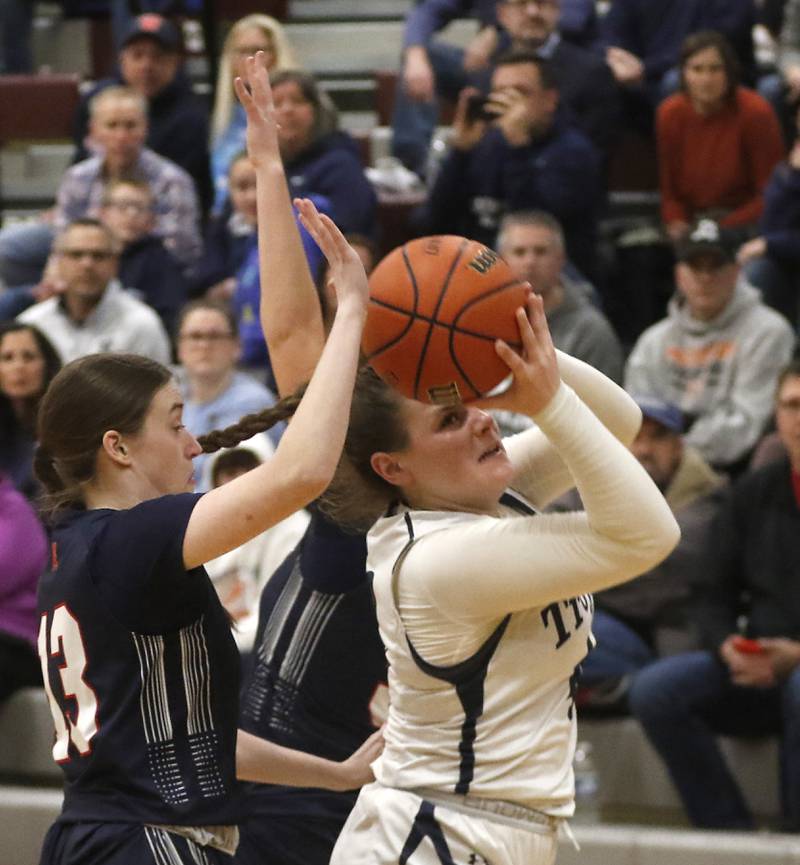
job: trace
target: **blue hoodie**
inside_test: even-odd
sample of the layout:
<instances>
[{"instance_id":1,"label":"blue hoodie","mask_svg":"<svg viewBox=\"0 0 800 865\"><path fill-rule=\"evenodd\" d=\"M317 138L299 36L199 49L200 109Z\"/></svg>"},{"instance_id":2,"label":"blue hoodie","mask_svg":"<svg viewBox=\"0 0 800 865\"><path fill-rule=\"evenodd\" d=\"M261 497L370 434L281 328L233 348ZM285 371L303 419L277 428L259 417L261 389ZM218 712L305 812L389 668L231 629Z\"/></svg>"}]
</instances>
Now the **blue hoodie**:
<instances>
[{"instance_id":1,"label":"blue hoodie","mask_svg":"<svg viewBox=\"0 0 800 865\"><path fill-rule=\"evenodd\" d=\"M348 135L342 132L333 132L320 140L284 166L292 197L323 196L329 203L331 216L343 233L359 233L372 237L375 233L377 199L374 191L364 173L355 141Z\"/></svg>"},{"instance_id":2,"label":"blue hoodie","mask_svg":"<svg viewBox=\"0 0 800 865\"><path fill-rule=\"evenodd\" d=\"M791 167L787 162L781 162L774 170L764 192L764 209L760 224L762 233L767 243L767 252L769 256L787 263L800 264L800 171Z\"/></svg>"}]
</instances>

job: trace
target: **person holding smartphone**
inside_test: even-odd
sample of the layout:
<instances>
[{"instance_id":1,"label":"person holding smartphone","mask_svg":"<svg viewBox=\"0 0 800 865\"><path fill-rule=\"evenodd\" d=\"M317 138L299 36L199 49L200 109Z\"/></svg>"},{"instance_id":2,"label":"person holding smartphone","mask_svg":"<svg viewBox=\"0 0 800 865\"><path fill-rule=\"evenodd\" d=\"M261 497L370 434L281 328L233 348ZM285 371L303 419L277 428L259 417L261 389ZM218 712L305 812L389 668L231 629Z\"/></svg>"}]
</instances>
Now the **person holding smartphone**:
<instances>
[{"instance_id":1,"label":"person holding smartphone","mask_svg":"<svg viewBox=\"0 0 800 865\"><path fill-rule=\"evenodd\" d=\"M482 102L476 88L465 88L460 94L453 125L452 148L442 164L429 195L422 217L426 231L466 235L492 246L502 217L508 211L538 209L554 215L564 227L568 257L585 273L592 274L597 213L602 192L600 156L586 136L559 110L559 87L549 63L530 51L512 51L499 58L493 73L488 98Z\"/></svg>"},{"instance_id":2,"label":"person holding smartphone","mask_svg":"<svg viewBox=\"0 0 800 865\"><path fill-rule=\"evenodd\" d=\"M795 360L782 371L777 388L774 420L788 455L741 477L731 488L713 526L704 581L696 593L694 615L702 630L706 650L665 658L637 673L629 695L630 707L667 766L693 825L706 828L753 829L754 820L716 742L715 734L749 737L779 734L781 738L781 786L783 829L800 832L800 673L800 597L797 576L800 571L800 361ZM736 626L743 616L748 624L743 635Z\"/></svg>"}]
</instances>

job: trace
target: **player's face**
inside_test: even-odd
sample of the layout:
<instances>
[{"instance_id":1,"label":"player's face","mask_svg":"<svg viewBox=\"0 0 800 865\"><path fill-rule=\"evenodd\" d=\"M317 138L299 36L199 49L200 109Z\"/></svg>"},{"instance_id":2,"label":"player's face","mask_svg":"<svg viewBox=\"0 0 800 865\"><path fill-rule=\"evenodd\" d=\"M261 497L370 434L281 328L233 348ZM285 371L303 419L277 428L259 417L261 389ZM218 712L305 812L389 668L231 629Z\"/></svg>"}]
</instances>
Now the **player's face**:
<instances>
[{"instance_id":1,"label":"player's face","mask_svg":"<svg viewBox=\"0 0 800 865\"><path fill-rule=\"evenodd\" d=\"M682 440L680 435L668 429L653 419L645 417L640 430L631 446L631 451L662 492L669 485L676 471L683 452Z\"/></svg>"},{"instance_id":2,"label":"player's face","mask_svg":"<svg viewBox=\"0 0 800 865\"><path fill-rule=\"evenodd\" d=\"M502 256L509 265L517 278L529 282L536 293L546 297L554 286L558 284L564 263L564 253L552 231L545 226L520 224L512 224L503 233Z\"/></svg>"},{"instance_id":3,"label":"player's face","mask_svg":"<svg viewBox=\"0 0 800 865\"><path fill-rule=\"evenodd\" d=\"M514 42L524 44L528 47L537 47L547 40L557 27L560 11L560 0L502 0L497 5L497 16L499 22L509 34Z\"/></svg>"},{"instance_id":4,"label":"player's face","mask_svg":"<svg viewBox=\"0 0 800 865\"><path fill-rule=\"evenodd\" d=\"M229 170L229 192L233 210L241 215L249 225L256 226L257 220L256 173L253 165L248 158L243 157L235 161Z\"/></svg>"},{"instance_id":5,"label":"player's face","mask_svg":"<svg viewBox=\"0 0 800 865\"><path fill-rule=\"evenodd\" d=\"M512 479L513 468L503 446L496 424L489 414L479 409L459 404L452 406L433 406L410 400L403 400L403 407L410 443L406 449L394 455L402 470L402 492L412 506L428 509L461 510L484 513L493 512L501 495Z\"/></svg>"},{"instance_id":6,"label":"player's face","mask_svg":"<svg viewBox=\"0 0 800 865\"><path fill-rule=\"evenodd\" d=\"M306 99L299 84L294 81L286 81L273 88L273 98L277 121L279 125L278 134L281 150L291 157L302 151L310 142L315 119L314 108L311 102Z\"/></svg>"},{"instance_id":7,"label":"player's face","mask_svg":"<svg viewBox=\"0 0 800 865\"><path fill-rule=\"evenodd\" d=\"M156 95L174 80L180 63L179 53L165 50L158 42L150 38L143 38L134 41L122 49L119 56L122 77L126 84L148 99Z\"/></svg>"},{"instance_id":8,"label":"player's face","mask_svg":"<svg viewBox=\"0 0 800 865\"><path fill-rule=\"evenodd\" d=\"M5 334L0 342L0 391L12 401L30 399L42 393L45 373L45 359L32 333L28 330L16 330Z\"/></svg>"},{"instance_id":9,"label":"player's face","mask_svg":"<svg viewBox=\"0 0 800 865\"><path fill-rule=\"evenodd\" d=\"M692 316L698 320L709 321L719 315L729 302L733 294L738 274L737 265L720 260L716 253L704 253L694 256L689 262L680 262L676 267L676 280L678 288L685 300Z\"/></svg>"},{"instance_id":10,"label":"player's face","mask_svg":"<svg viewBox=\"0 0 800 865\"><path fill-rule=\"evenodd\" d=\"M163 495L186 492L194 489L195 481L192 459L202 451L198 442L182 424L183 400L174 383L169 383L160 389L154 396L142 429L137 435L126 437L133 467L141 483L144 498L152 498Z\"/></svg>"},{"instance_id":11,"label":"player's face","mask_svg":"<svg viewBox=\"0 0 800 865\"><path fill-rule=\"evenodd\" d=\"M217 379L228 375L232 372L240 354L240 346L236 335L230 328L227 318L219 310L199 308L189 313L183 319L178 336L178 357L189 378Z\"/></svg>"},{"instance_id":12,"label":"player's face","mask_svg":"<svg viewBox=\"0 0 800 865\"><path fill-rule=\"evenodd\" d=\"M782 384L778 393L775 413L777 430L780 438L789 453L793 466L800 467L800 376L790 376Z\"/></svg>"}]
</instances>

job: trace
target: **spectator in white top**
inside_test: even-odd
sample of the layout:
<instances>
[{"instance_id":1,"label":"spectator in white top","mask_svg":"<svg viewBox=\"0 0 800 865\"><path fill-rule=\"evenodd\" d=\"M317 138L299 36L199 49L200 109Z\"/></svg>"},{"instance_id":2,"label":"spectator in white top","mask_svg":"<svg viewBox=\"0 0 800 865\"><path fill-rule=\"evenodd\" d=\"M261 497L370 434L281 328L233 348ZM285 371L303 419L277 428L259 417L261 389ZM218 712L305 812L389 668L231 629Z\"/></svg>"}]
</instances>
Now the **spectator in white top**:
<instances>
[{"instance_id":1,"label":"spectator in white top","mask_svg":"<svg viewBox=\"0 0 800 865\"><path fill-rule=\"evenodd\" d=\"M55 249L56 266L62 288L60 293L29 308L19 316L18 320L39 327L51 341L65 363L94 352L126 352L140 354L162 363L168 363L171 356L169 340L159 317L151 308L126 292L116 278L118 263L118 247L110 231L97 220L85 218L71 222L57 239Z\"/></svg>"}]
</instances>

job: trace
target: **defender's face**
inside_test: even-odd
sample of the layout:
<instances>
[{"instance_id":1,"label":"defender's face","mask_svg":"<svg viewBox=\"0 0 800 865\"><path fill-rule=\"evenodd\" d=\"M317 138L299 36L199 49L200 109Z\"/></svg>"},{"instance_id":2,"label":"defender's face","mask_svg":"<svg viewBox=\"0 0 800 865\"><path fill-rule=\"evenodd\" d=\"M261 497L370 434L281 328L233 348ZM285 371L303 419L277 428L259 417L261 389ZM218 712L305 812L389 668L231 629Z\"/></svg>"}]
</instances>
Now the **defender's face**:
<instances>
[{"instance_id":1,"label":"defender's face","mask_svg":"<svg viewBox=\"0 0 800 865\"><path fill-rule=\"evenodd\" d=\"M142 429L138 434L129 438L129 448L133 463L133 469L141 479L143 487L150 491L150 497L186 492L194 489L195 481L192 459L201 453L201 448L194 436L183 426L182 419L183 402L175 383L169 383L160 389L154 396Z\"/></svg>"}]
</instances>

